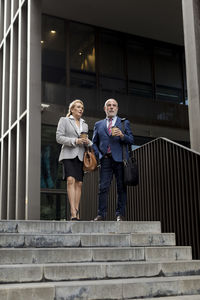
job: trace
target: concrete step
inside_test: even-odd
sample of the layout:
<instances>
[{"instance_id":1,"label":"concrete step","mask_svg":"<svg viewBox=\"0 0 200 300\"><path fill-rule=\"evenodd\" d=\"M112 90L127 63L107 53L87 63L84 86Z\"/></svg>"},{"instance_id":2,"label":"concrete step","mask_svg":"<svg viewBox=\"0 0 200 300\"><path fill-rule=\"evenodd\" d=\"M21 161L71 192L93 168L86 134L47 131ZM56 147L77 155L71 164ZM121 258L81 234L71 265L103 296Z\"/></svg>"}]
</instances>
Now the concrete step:
<instances>
[{"instance_id":1,"label":"concrete step","mask_svg":"<svg viewBox=\"0 0 200 300\"><path fill-rule=\"evenodd\" d=\"M0 299L3 300L13 299L18 300L24 299L35 300L51 300L88 299L131 299L159 297L165 296L190 295L200 295L200 276L182 276L180 277L158 277L150 278L128 279L97 280L91 281L54 282L48 283L14 284L4 284L0 285Z\"/></svg>"},{"instance_id":2,"label":"concrete step","mask_svg":"<svg viewBox=\"0 0 200 300\"><path fill-rule=\"evenodd\" d=\"M56 235L50 234L19 234L11 233L7 234L3 233L5 234L0 234L0 248L13 247L17 248L30 247L34 248L65 247L121 247L144 246L175 246L175 234L171 233L144 233L122 234L57 234Z\"/></svg>"},{"instance_id":3,"label":"concrete step","mask_svg":"<svg viewBox=\"0 0 200 300\"><path fill-rule=\"evenodd\" d=\"M119 262L75 263L47 264L2 265L0 267L0 283L36 282L45 281L61 281L84 280L92 280L99 279L97 280L119 278L126 279L124 278L157 277L166 277L192 275L200 275L200 261L185 261L169 262L167 261L162 263L156 262Z\"/></svg>"},{"instance_id":4,"label":"concrete step","mask_svg":"<svg viewBox=\"0 0 200 300\"><path fill-rule=\"evenodd\" d=\"M144 232L148 232L161 233L161 226L160 222L146 222L126 221L122 222L108 221L103 222L85 221L74 222L66 221L0 221L0 233L41 233L52 234L61 233L65 234L70 233L125 233Z\"/></svg>"},{"instance_id":5,"label":"concrete step","mask_svg":"<svg viewBox=\"0 0 200 300\"><path fill-rule=\"evenodd\" d=\"M166 297L164 296L165 297L153 298L145 298L145 300L200 300L200 295L188 295L184 296L180 296ZM139 298L141 299L136 299L139 300L144 300L144 298ZM134 298L130 299L131 300Z\"/></svg>"},{"instance_id":6,"label":"concrete step","mask_svg":"<svg viewBox=\"0 0 200 300\"><path fill-rule=\"evenodd\" d=\"M191 247L178 247L174 246L168 247L162 246L164 247L128 247L108 248L110 247L102 248L43 248L36 249L28 248L4 248L0 249L0 264L27 264L56 263L79 262L89 262L94 261L98 262L103 261L148 261L158 261L169 260L173 261L182 260L191 260L192 258Z\"/></svg>"},{"instance_id":7,"label":"concrete step","mask_svg":"<svg viewBox=\"0 0 200 300\"><path fill-rule=\"evenodd\" d=\"M55 292L56 288L54 284L50 283L40 283L36 284L30 283L32 284L12 284L0 285L0 299L3 300L55 300Z\"/></svg>"}]
</instances>

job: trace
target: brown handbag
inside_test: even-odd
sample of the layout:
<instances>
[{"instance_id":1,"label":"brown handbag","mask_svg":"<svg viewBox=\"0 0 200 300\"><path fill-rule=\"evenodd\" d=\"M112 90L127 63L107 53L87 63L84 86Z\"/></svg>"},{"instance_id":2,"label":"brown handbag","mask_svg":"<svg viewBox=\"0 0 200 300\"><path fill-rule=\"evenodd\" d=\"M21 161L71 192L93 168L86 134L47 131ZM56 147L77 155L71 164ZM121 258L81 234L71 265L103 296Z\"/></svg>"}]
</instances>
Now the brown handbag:
<instances>
[{"instance_id":1,"label":"brown handbag","mask_svg":"<svg viewBox=\"0 0 200 300\"><path fill-rule=\"evenodd\" d=\"M97 161L95 156L94 151L91 146L90 148L89 146L85 148L85 150L83 160L83 169L85 172L89 172L94 171L97 167Z\"/></svg>"}]
</instances>

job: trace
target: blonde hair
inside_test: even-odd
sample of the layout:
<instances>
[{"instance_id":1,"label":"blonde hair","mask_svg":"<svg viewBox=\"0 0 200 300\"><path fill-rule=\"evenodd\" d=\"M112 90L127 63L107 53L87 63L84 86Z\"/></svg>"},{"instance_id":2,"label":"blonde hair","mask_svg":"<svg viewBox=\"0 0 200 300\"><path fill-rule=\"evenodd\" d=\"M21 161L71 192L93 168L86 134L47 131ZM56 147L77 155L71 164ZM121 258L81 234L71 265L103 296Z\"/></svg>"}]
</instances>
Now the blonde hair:
<instances>
[{"instance_id":1,"label":"blonde hair","mask_svg":"<svg viewBox=\"0 0 200 300\"><path fill-rule=\"evenodd\" d=\"M69 104L68 112L66 116L69 117L72 113L72 111L71 111L74 107L76 104L77 103L81 103L83 105L83 109L84 109L84 105L82 101L78 99L75 100Z\"/></svg>"}]
</instances>

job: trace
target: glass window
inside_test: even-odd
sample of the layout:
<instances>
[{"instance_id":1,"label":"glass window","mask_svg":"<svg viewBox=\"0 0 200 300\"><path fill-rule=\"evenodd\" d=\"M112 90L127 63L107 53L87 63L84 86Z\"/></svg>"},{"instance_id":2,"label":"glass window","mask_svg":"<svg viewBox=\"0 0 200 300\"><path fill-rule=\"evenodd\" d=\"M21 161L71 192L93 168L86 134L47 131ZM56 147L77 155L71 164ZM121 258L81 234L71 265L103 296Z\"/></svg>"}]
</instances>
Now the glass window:
<instances>
[{"instance_id":1,"label":"glass window","mask_svg":"<svg viewBox=\"0 0 200 300\"><path fill-rule=\"evenodd\" d=\"M132 150L134 150L147 143L153 140L155 138L151 137L139 136L134 136L134 144L132 146Z\"/></svg>"},{"instance_id":2,"label":"glass window","mask_svg":"<svg viewBox=\"0 0 200 300\"><path fill-rule=\"evenodd\" d=\"M145 48L145 46L130 40L128 43L128 58L127 56L128 64L128 80L129 78L128 90L129 94L132 94L137 96L148 97L152 98L153 97L152 88L152 80L151 61L151 57L148 49Z\"/></svg>"},{"instance_id":3,"label":"glass window","mask_svg":"<svg viewBox=\"0 0 200 300\"><path fill-rule=\"evenodd\" d=\"M152 82L151 69L151 57L148 49L145 48L145 46L139 44L132 41L129 41L128 46L128 74L129 80L133 80L145 83L150 83Z\"/></svg>"},{"instance_id":4,"label":"glass window","mask_svg":"<svg viewBox=\"0 0 200 300\"><path fill-rule=\"evenodd\" d=\"M66 194L62 194L44 193L42 191L41 196L41 206L40 219L43 220L66 220L68 217L69 219L69 209L67 200L67 196Z\"/></svg>"},{"instance_id":5,"label":"glass window","mask_svg":"<svg viewBox=\"0 0 200 300\"><path fill-rule=\"evenodd\" d=\"M70 25L70 66L71 72L70 85L82 88L95 88L96 86L95 64L95 37L94 28L86 25L71 22Z\"/></svg>"},{"instance_id":6,"label":"glass window","mask_svg":"<svg viewBox=\"0 0 200 300\"><path fill-rule=\"evenodd\" d=\"M183 55L182 63L183 73L184 86L184 90L185 104L183 100L183 104L187 105L188 107L188 99L187 88L187 84L186 71L186 67L185 56Z\"/></svg>"},{"instance_id":7,"label":"glass window","mask_svg":"<svg viewBox=\"0 0 200 300\"><path fill-rule=\"evenodd\" d=\"M115 93L125 94L126 92L125 72L124 61L124 45L121 36L114 35L112 32L107 31L103 31L100 35L100 63L99 61L100 69L100 84L102 91L104 91L108 97L117 95Z\"/></svg>"},{"instance_id":8,"label":"glass window","mask_svg":"<svg viewBox=\"0 0 200 300\"><path fill-rule=\"evenodd\" d=\"M66 84L66 38L65 25L65 21L57 18L43 15L42 20L42 38L41 42L42 52L42 80L44 81L62 84Z\"/></svg>"},{"instance_id":9,"label":"glass window","mask_svg":"<svg viewBox=\"0 0 200 300\"><path fill-rule=\"evenodd\" d=\"M124 59L123 42L121 38L119 36L115 35L111 32L108 32L104 31L106 32L101 32L100 37L100 70L101 74L113 76L113 77L124 78Z\"/></svg>"},{"instance_id":10,"label":"glass window","mask_svg":"<svg viewBox=\"0 0 200 300\"><path fill-rule=\"evenodd\" d=\"M71 69L76 70L88 72L95 72L95 37L94 30L92 27L85 25L71 22L70 25L70 65Z\"/></svg>"},{"instance_id":11,"label":"glass window","mask_svg":"<svg viewBox=\"0 0 200 300\"><path fill-rule=\"evenodd\" d=\"M44 125L42 125L42 129L41 156L41 188L44 189L66 189L66 184L62 179L62 166L58 161L61 145L57 144L56 139L56 126Z\"/></svg>"},{"instance_id":12,"label":"glass window","mask_svg":"<svg viewBox=\"0 0 200 300\"><path fill-rule=\"evenodd\" d=\"M169 101L179 103L183 102L181 73L180 56L178 50L165 49L157 48L155 51L155 69L156 91L156 97L158 100Z\"/></svg>"}]
</instances>

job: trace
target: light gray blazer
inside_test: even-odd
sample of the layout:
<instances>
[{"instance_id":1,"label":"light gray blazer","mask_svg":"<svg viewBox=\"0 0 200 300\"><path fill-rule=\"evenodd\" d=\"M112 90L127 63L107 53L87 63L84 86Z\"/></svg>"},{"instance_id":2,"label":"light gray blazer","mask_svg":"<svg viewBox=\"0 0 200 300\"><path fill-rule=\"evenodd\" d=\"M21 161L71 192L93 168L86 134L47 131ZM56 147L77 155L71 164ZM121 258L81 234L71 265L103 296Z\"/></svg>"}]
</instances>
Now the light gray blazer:
<instances>
[{"instance_id":1,"label":"light gray blazer","mask_svg":"<svg viewBox=\"0 0 200 300\"><path fill-rule=\"evenodd\" d=\"M76 145L76 139L79 138L79 134L76 127L75 120L67 117L61 117L58 123L56 134L56 141L60 144L62 144L61 153L60 151L59 161L61 161L64 159L72 159L78 156L79 160L83 162L83 155L85 150L84 145ZM82 129L84 132L88 132L88 126L84 121L82 125ZM92 143L91 141L90 146Z\"/></svg>"}]
</instances>

